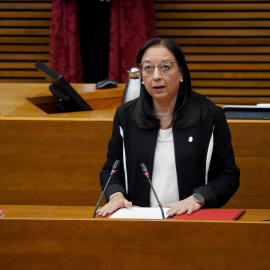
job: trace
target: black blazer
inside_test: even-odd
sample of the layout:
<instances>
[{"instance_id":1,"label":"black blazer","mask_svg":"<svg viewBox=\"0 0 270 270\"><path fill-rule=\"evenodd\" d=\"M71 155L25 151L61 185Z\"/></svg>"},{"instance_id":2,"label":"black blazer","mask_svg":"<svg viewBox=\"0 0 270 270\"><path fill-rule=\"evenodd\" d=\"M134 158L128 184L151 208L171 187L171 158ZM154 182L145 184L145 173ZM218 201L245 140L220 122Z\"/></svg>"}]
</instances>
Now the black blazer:
<instances>
[{"instance_id":1,"label":"black blazer","mask_svg":"<svg viewBox=\"0 0 270 270\"><path fill-rule=\"evenodd\" d=\"M240 172L235 163L234 153L232 148L230 131L224 114L221 108L208 101L207 113L205 119L200 121L197 125L184 129L175 129L173 125L173 131L176 165L180 200L184 199L196 192L200 193L206 200L206 207L220 207L228 202L231 197L239 187L239 180ZM120 160L121 164L117 172L110 182L105 193L106 199L113 193L120 191L135 205L142 206L150 206L150 186L141 169L140 164L145 162L151 179L153 167L155 149L158 133L158 129L144 130L139 128L135 121L131 120L124 104L117 109L114 119L112 135L108 147L107 160L100 174L101 185L103 190L108 178L115 160Z\"/></svg>"}]
</instances>

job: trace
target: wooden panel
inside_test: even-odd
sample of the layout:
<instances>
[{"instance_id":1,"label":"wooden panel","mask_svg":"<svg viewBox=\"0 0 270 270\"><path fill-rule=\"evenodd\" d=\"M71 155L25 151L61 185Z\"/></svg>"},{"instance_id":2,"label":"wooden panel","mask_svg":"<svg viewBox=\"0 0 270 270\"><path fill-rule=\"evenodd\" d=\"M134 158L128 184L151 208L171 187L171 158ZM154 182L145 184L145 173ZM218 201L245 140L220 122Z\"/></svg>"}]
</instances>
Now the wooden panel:
<instances>
[{"instance_id":1,"label":"wooden panel","mask_svg":"<svg viewBox=\"0 0 270 270\"><path fill-rule=\"evenodd\" d=\"M12 18L19 19L17 18L28 19L38 19L36 18L45 19L49 19L49 21L51 17L51 13L47 11L40 11L36 10L32 11L27 11L19 12L18 10L14 11L6 11L0 10L0 17L3 18ZM29 3L28 6L32 4L33 3ZM40 1L42 0L38 0L36 1ZM24 4L27 4L27 2L25 1L26 3Z\"/></svg>"},{"instance_id":2,"label":"wooden panel","mask_svg":"<svg viewBox=\"0 0 270 270\"><path fill-rule=\"evenodd\" d=\"M27 45L23 46L19 45L11 45L7 47L6 45L0 45L0 51L3 52L9 52L7 53L17 52L19 51L23 53L23 52L34 53L41 52L48 53L49 49L49 45L41 45L36 44L32 45Z\"/></svg>"},{"instance_id":3,"label":"wooden panel","mask_svg":"<svg viewBox=\"0 0 270 270\"><path fill-rule=\"evenodd\" d=\"M264 207L264 205L269 209L270 201L270 183L269 179L270 157L236 157L236 163L240 169L240 187L236 193L231 199L228 204L226 204L225 208L247 208L258 209Z\"/></svg>"},{"instance_id":4,"label":"wooden panel","mask_svg":"<svg viewBox=\"0 0 270 270\"><path fill-rule=\"evenodd\" d=\"M191 71L192 85L195 91L199 88L215 89L217 88L227 90L239 88L240 89L266 89L270 92L269 76L270 68L269 47L270 49L270 6L269 1L247 1L237 0L227 1L201 0L185 1L181 0L167 1L154 0L155 8L157 35L159 36L172 38L182 46L184 52ZM261 102L270 102L267 98ZM240 104L244 104L243 100ZM196 70L201 72L194 72ZM227 99L226 102L231 100Z\"/></svg>"},{"instance_id":5,"label":"wooden panel","mask_svg":"<svg viewBox=\"0 0 270 270\"><path fill-rule=\"evenodd\" d=\"M41 75L34 65L39 60L48 62L49 58L49 46L50 26L51 16L52 0L39 0L35 1L2 1L0 4L0 66L0 82L45 82L45 79Z\"/></svg>"},{"instance_id":6,"label":"wooden panel","mask_svg":"<svg viewBox=\"0 0 270 270\"><path fill-rule=\"evenodd\" d=\"M208 3L220 3L222 1L219 0L196 0L196 2L201 3L207 2ZM254 2L254 0L238 0L237 2L241 3L242 2L246 3L250 2ZM168 2L176 2L180 3L183 2L188 2L185 0L171 0ZM259 2L263 3L264 2L268 3L270 1L268 0L260 0ZM221 0L223 1L222 2L227 3L225 2L231 2L231 3L234 1L230 0ZM156 3L167 1L165 0L155 0ZM11 1L13 0L9 0L7 1ZM21 0L19 1L24 1L22 0ZM33 1L35 0L31 0Z\"/></svg>"},{"instance_id":7,"label":"wooden panel","mask_svg":"<svg viewBox=\"0 0 270 270\"><path fill-rule=\"evenodd\" d=\"M24 3L19 3L16 1L11 2L13 3L8 2L4 3L0 3L0 9L3 10L51 10L51 5L50 1L46 1L42 0L44 1L36 1L30 5L27 5L26 1L22 2Z\"/></svg>"},{"instance_id":8,"label":"wooden panel","mask_svg":"<svg viewBox=\"0 0 270 270\"><path fill-rule=\"evenodd\" d=\"M270 103L269 90L267 89L262 89L264 88L258 89L257 87L255 88L249 88L251 89L243 88L244 89L238 88L226 88L228 89L220 88L197 88L196 91L206 96L215 103L219 105L220 106L224 106L229 104L240 105L255 105L259 103L263 103L265 102Z\"/></svg>"},{"instance_id":9,"label":"wooden panel","mask_svg":"<svg viewBox=\"0 0 270 270\"><path fill-rule=\"evenodd\" d=\"M241 193L253 193L268 194L269 199L270 201L270 188L269 173L270 161L270 157L237 157L236 160L241 172L241 179L244 179L240 186L239 191Z\"/></svg>"},{"instance_id":10,"label":"wooden panel","mask_svg":"<svg viewBox=\"0 0 270 270\"><path fill-rule=\"evenodd\" d=\"M270 77L270 71L264 72L254 72L256 71L248 72L239 72L235 73L227 72L218 71L220 72L207 71L209 72L203 71L198 71L196 72L191 72L191 74L190 74L192 79L248 79L246 80L255 79L269 79Z\"/></svg>"},{"instance_id":11,"label":"wooden panel","mask_svg":"<svg viewBox=\"0 0 270 270\"><path fill-rule=\"evenodd\" d=\"M25 28L21 29L17 29L13 28L15 29L0 29L0 35L8 35L12 36L23 35L38 36L42 35L47 36L50 34L50 30L48 29L43 29L42 33L40 30L40 29Z\"/></svg>"},{"instance_id":12,"label":"wooden panel","mask_svg":"<svg viewBox=\"0 0 270 270\"><path fill-rule=\"evenodd\" d=\"M193 20L200 19L230 19L228 20L235 19L245 19L243 20L252 19L260 19L258 20L265 19L269 19L270 13L269 11L243 12L240 11L230 12L219 11L215 10L215 12L207 12L209 11L201 12L191 12L187 11L181 12L176 12L173 9L169 12L164 12L164 10L162 10L162 6L160 5L160 9L157 9L155 4L155 9L156 19L195 19ZM263 6L264 4L262 3L262 9L263 11ZM217 3L213 3L214 6Z\"/></svg>"},{"instance_id":13,"label":"wooden panel","mask_svg":"<svg viewBox=\"0 0 270 270\"><path fill-rule=\"evenodd\" d=\"M253 28L261 28L269 27L270 25L270 20L252 21L245 20L239 21L229 20L225 21L209 20L200 21L202 20L195 21L185 20L187 21L173 20L168 21L166 20L160 20L162 21L156 20L156 25L159 29L159 27L178 27L193 28L195 27L199 29L202 28L228 28L228 27L232 29L237 28L243 28L243 29L252 27Z\"/></svg>"},{"instance_id":14,"label":"wooden panel","mask_svg":"<svg viewBox=\"0 0 270 270\"><path fill-rule=\"evenodd\" d=\"M187 54L186 58L188 62L228 62L233 63L231 62L246 63L254 63L256 66L256 62L260 62L258 63L264 62L268 63L270 60L270 55L257 55L253 54L245 55L232 55L232 56L220 54L213 55L209 54L200 54L202 55L196 54Z\"/></svg>"},{"instance_id":15,"label":"wooden panel","mask_svg":"<svg viewBox=\"0 0 270 270\"><path fill-rule=\"evenodd\" d=\"M2 131L0 135L3 146L0 151L1 190L0 201L7 201L7 204L22 204L23 200L27 204L82 205L94 205L97 201L101 193L99 182L99 174L106 158L107 146L110 137L112 126L112 121L62 121L6 120L1 120L0 125ZM16 202L12 202L15 198Z\"/></svg>"},{"instance_id":16,"label":"wooden panel","mask_svg":"<svg viewBox=\"0 0 270 270\"><path fill-rule=\"evenodd\" d=\"M207 47L203 46L190 47L186 47L182 46L183 51L186 53L196 53L199 51L198 50L202 53L218 53L222 54L227 53L245 53L249 54L252 50L252 53L270 53L270 48L266 46L230 46L230 48L229 48L225 46L211 46Z\"/></svg>"},{"instance_id":17,"label":"wooden panel","mask_svg":"<svg viewBox=\"0 0 270 270\"><path fill-rule=\"evenodd\" d=\"M21 77L11 78L7 77L5 78L0 78L0 81L3 83L10 83L11 80L13 84L14 83L29 83L30 80L31 82L32 83L47 83L48 81L46 79L37 77L33 78L22 77L20 78Z\"/></svg>"},{"instance_id":18,"label":"wooden panel","mask_svg":"<svg viewBox=\"0 0 270 270\"><path fill-rule=\"evenodd\" d=\"M269 64L269 56L270 40L269 36L270 14L269 1L262 1L258 2L238 0L217 2L213 0L187 1L180 0L168 1L155 0L155 9L157 32L158 36L167 36L174 39L181 45L185 45L183 48L189 63L201 65L200 71L205 67L205 62L210 67L220 63L233 63L227 72L238 72L238 63L257 64L249 70L261 70L259 66L264 63ZM8 73L1 73L0 82L15 81L44 82L44 78L41 78L36 69L32 69L32 72L24 73L17 73L19 77L14 77L18 68L15 64L16 60L26 63L30 62L34 63L38 60L49 61L49 29L51 14L51 1L40 0L36 1L14 1L10 0L0 3L0 27L0 62L10 62L9 69L1 65L0 71L6 69ZM234 76L244 81L246 75L240 71L246 68L239 68L239 75L222 76L231 81ZM264 76L252 78L252 88L256 88L258 82L265 79ZM201 86L202 81L194 84L195 89ZM204 85L212 89L214 83ZM36 44L32 51L29 45ZM269 66L262 69L269 71ZM203 76L204 80L208 80L207 76ZM232 87L225 84L225 88Z\"/></svg>"},{"instance_id":19,"label":"wooden panel","mask_svg":"<svg viewBox=\"0 0 270 270\"><path fill-rule=\"evenodd\" d=\"M37 2L37 0L27 0L27 2ZM5 2L14 2L14 0L5 0ZM25 2L25 0L16 0L16 2ZM41 2L52 2L50 0L48 1L49 0L45 0Z\"/></svg>"},{"instance_id":20,"label":"wooden panel","mask_svg":"<svg viewBox=\"0 0 270 270\"><path fill-rule=\"evenodd\" d=\"M69 182L69 180L64 184L62 189L55 190L48 188L38 190L37 188L31 189L30 188L26 189L19 187L15 189L8 189L0 190L1 198L0 202L4 202L7 204L13 204L19 205L23 203L30 205L88 205L92 205L96 204L98 200L101 195L101 189L99 184L99 180L100 179L96 178L96 183L90 189L84 190L79 189L77 190L65 190L66 186ZM46 181L47 177L39 177L39 181ZM103 198L101 202L101 206L105 204L105 199ZM32 179L29 180L31 183ZM27 179L23 181L28 181Z\"/></svg>"},{"instance_id":21,"label":"wooden panel","mask_svg":"<svg viewBox=\"0 0 270 270\"><path fill-rule=\"evenodd\" d=\"M203 30L199 29L200 30L194 29L160 29L159 31L159 35L164 36L166 35L171 36L179 36L177 35L184 36L197 36L195 37L204 36L227 36L231 37L236 36L257 36L268 37L270 33L268 29L264 30L260 30L256 29L252 30L253 29L236 29L238 30L232 29L219 29L218 31L215 29L207 29Z\"/></svg>"},{"instance_id":22,"label":"wooden panel","mask_svg":"<svg viewBox=\"0 0 270 270\"><path fill-rule=\"evenodd\" d=\"M218 71L221 70L234 70L245 71L256 71L258 72L263 71L261 72L269 71L269 63L258 63L255 65L252 63L190 63L189 66L190 71L197 70L203 71L206 70Z\"/></svg>"},{"instance_id":23,"label":"wooden panel","mask_svg":"<svg viewBox=\"0 0 270 270\"><path fill-rule=\"evenodd\" d=\"M48 61L49 57L49 55L48 54L43 52L39 53L22 53L18 52L16 53L10 53L4 54L0 53L0 58L4 60L26 60L41 59Z\"/></svg>"},{"instance_id":24,"label":"wooden panel","mask_svg":"<svg viewBox=\"0 0 270 270\"><path fill-rule=\"evenodd\" d=\"M267 134L270 134L270 126L269 122L259 121L242 121L241 124L237 121L233 120L228 120L232 136L232 141L236 159L236 163L240 169L240 187L236 193L225 207L228 208L263 208L265 205L268 209L270 205L270 183L269 179L270 171L270 143Z\"/></svg>"},{"instance_id":25,"label":"wooden panel","mask_svg":"<svg viewBox=\"0 0 270 270\"><path fill-rule=\"evenodd\" d=\"M162 9L165 10L184 11L188 10L189 11L193 10L196 11L200 11L202 12L206 10L207 11L239 11L237 10L244 11L249 11L256 10L254 11L260 10L258 11L265 10L270 10L270 4L268 3L236 3L239 1L231 1L235 3L218 3L220 2L213 3L207 4L209 3L197 3L199 2L193 3L191 3L195 1L191 1L183 3L180 2L182 1L178 1L178 3L166 3L160 4L156 3L154 7L158 10ZM263 9L262 7L263 4Z\"/></svg>"},{"instance_id":26,"label":"wooden panel","mask_svg":"<svg viewBox=\"0 0 270 270\"><path fill-rule=\"evenodd\" d=\"M7 62L2 62L1 65L3 68L8 69L14 68L17 69L21 70L26 69L33 69L35 67L35 63L29 62L11 62L13 63ZM45 64L48 64L48 62L44 61Z\"/></svg>"},{"instance_id":27,"label":"wooden panel","mask_svg":"<svg viewBox=\"0 0 270 270\"><path fill-rule=\"evenodd\" d=\"M15 36L7 37L1 37L0 35L0 43L3 44L7 45L9 44L13 45L20 44L26 44L28 47L29 43L31 45L43 44L46 46L50 45L49 44L49 36L45 37L38 37L40 36L32 37L19 37L21 36L13 37Z\"/></svg>"},{"instance_id":28,"label":"wooden panel","mask_svg":"<svg viewBox=\"0 0 270 270\"><path fill-rule=\"evenodd\" d=\"M93 220L93 214L95 206L67 206L29 205L6 205L0 204L0 208L8 210L4 213L4 218L0 220L9 219L7 220L16 219L22 219L49 220L53 219L62 220L68 220L72 219L79 220ZM262 220L267 219L270 214L270 209L245 209L246 211L235 221L231 221L234 223L248 223L252 222L263 223ZM96 216L94 220L99 220L108 221L108 219L103 217ZM179 222L181 219L174 220L168 219L167 222ZM186 220L183 222L193 222L196 220ZM215 209L218 211L222 212L222 209ZM111 220L108 222L113 222L116 220ZM138 221L132 220L136 223Z\"/></svg>"},{"instance_id":29,"label":"wooden panel","mask_svg":"<svg viewBox=\"0 0 270 270\"><path fill-rule=\"evenodd\" d=\"M35 71L29 70L28 71L20 70L14 71L16 70L12 71L0 71L0 76L3 77L14 77L12 76L21 77L32 77L36 76L37 78ZM42 75L40 75L40 78L42 78Z\"/></svg>"},{"instance_id":30,"label":"wooden panel","mask_svg":"<svg viewBox=\"0 0 270 270\"><path fill-rule=\"evenodd\" d=\"M197 269L201 261L200 269L212 269L215 264L220 270L235 269L267 269L269 258L268 244L267 240L270 236L269 224L260 220L256 222L243 222L239 221L229 222L213 222L161 220L120 220L98 219L94 220L89 218L77 220L74 218L59 220L56 213L54 219L0 219L1 236L0 255L2 269L64 269L158 269L177 269L176 265L181 265L181 269ZM184 258L181 262L175 258Z\"/></svg>"},{"instance_id":31,"label":"wooden panel","mask_svg":"<svg viewBox=\"0 0 270 270\"><path fill-rule=\"evenodd\" d=\"M183 38L179 37L175 36L177 37L170 37L180 44L192 46L197 45L201 46L202 45L212 46L215 45L235 45L239 46L246 45L257 45L261 46L270 44L270 37L237 37L235 36L230 38L221 36L219 37L213 37L209 36L203 37L204 36L198 37L187 37Z\"/></svg>"},{"instance_id":32,"label":"wooden panel","mask_svg":"<svg viewBox=\"0 0 270 270\"><path fill-rule=\"evenodd\" d=\"M269 139L270 129L270 124L268 120L256 121L248 120L244 121L228 120L230 130L232 134L232 141L236 157L270 157L270 143ZM265 167L268 169L270 168L267 166Z\"/></svg>"},{"instance_id":33,"label":"wooden panel","mask_svg":"<svg viewBox=\"0 0 270 270\"><path fill-rule=\"evenodd\" d=\"M227 97L231 97L233 96L245 98L246 97L267 97L269 96L269 92L268 89L255 89L257 90L251 89L237 89L239 88L224 89L214 88L210 89L198 88L197 91L202 94L208 96L219 97L223 97L223 96Z\"/></svg>"},{"instance_id":34,"label":"wooden panel","mask_svg":"<svg viewBox=\"0 0 270 270\"><path fill-rule=\"evenodd\" d=\"M48 20L13 20L8 19L6 20L2 19L4 20L0 20L0 26L3 27L3 26L8 27L43 27L50 27L50 21Z\"/></svg>"},{"instance_id":35,"label":"wooden panel","mask_svg":"<svg viewBox=\"0 0 270 270\"><path fill-rule=\"evenodd\" d=\"M76 119L71 120L67 119L59 120L46 119L40 120L23 120L1 119L0 124L0 141L3 142L0 151L0 169L1 173L0 204L66 205L95 205L101 193L99 181L99 174L106 158L107 146L111 134L112 120L102 120ZM270 144L267 134L270 134L270 126L269 121L244 121L228 120L232 136L232 141L236 158L236 162L241 171L240 188L226 207L235 208L270 208L270 184L268 180L270 173Z\"/></svg>"},{"instance_id":36,"label":"wooden panel","mask_svg":"<svg viewBox=\"0 0 270 270\"><path fill-rule=\"evenodd\" d=\"M246 98L240 97L210 97L211 100L215 103L221 105L219 106L224 106L228 104L235 105L255 105L259 103L270 103L270 98L268 97L244 97Z\"/></svg>"},{"instance_id":37,"label":"wooden panel","mask_svg":"<svg viewBox=\"0 0 270 270\"><path fill-rule=\"evenodd\" d=\"M259 209L265 206L269 209L270 201L270 195L269 193L265 194L261 193L244 193L237 191L236 193L226 205L224 208L232 208L236 209L244 207L245 208L249 207L253 209Z\"/></svg>"},{"instance_id":38,"label":"wooden panel","mask_svg":"<svg viewBox=\"0 0 270 270\"><path fill-rule=\"evenodd\" d=\"M251 88L255 89L256 88L260 88L269 89L270 83L270 81L268 80L257 80L259 81L251 80L248 81L244 80L222 80L224 81L218 80L193 80L192 83L192 85L195 89L195 91L197 87L202 87L207 88L205 87L211 88L215 87L226 88L234 88L238 87L243 88Z\"/></svg>"}]
</instances>

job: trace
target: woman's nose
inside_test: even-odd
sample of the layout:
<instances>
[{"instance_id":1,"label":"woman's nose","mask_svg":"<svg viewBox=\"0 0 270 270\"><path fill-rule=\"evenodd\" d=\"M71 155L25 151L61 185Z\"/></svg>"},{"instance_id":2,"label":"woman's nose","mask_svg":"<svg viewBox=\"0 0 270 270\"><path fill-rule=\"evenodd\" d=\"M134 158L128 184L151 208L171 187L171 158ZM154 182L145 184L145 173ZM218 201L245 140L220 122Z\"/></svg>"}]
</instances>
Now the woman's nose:
<instances>
[{"instance_id":1,"label":"woman's nose","mask_svg":"<svg viewBox=\"0 0 270 270\"><path fill-rule=\"evenodd\" d=\"M154 66L153 77L153 79L157 80L155 79L160 79L161 78L161 74L159 68L156 66Z\"/></svg>"}]
</instances>

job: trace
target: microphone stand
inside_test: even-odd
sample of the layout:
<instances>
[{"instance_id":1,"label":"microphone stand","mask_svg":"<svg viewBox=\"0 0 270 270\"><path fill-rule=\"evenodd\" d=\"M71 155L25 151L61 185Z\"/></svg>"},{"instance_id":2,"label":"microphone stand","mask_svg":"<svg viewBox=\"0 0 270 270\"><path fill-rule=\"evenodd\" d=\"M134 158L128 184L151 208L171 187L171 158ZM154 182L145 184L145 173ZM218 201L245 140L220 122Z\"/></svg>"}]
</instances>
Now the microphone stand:
<instances>
[{"instance_id":1,"label":"microphone stand","mask_svg":"<svg viewBox=\"0 0 270 270\"><path fill-rule=\"evenodd\" d=\"M102 199L108 185L112 177L113 177L117 170L120 164L120 161L118 160L116 160L111 171L109 178L107 182L99 199L97 203L94 211L93 218L95 218L97 209L101 201L101 199Z\"/></svg>"},{"instance_id":2,"label":"microphone stand","mask_svg":"<svg viewBox=\"0 0 270 270\"><path fill-rule=\"evenodd\" d=\"M141 165L142 172L143 171L145 176L149 182L149 183L154 194L159 206L160 210L161 210L162 218L165 219L165 217L163 209L161 204L159 200L155 190L150 180L149 174L145 164L143 162Z\"/></svg>"}]
</instances>

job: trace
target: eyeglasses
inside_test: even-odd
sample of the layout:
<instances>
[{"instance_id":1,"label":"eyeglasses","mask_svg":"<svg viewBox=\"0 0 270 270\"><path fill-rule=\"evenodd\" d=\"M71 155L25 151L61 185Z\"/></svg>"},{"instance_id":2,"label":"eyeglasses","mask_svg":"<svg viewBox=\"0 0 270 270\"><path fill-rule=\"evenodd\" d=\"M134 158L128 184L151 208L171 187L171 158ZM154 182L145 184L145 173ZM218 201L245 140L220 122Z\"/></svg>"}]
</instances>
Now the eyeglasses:
<instances>
[{"instance_id":1,"label":"eyeglasses","mask_svg":"<svg viewBox=\"0 0 270 270\"><path fill-rule=\"evenodd\" d=\"M178 63L175 61L165 61L158 64L159 65L154 65L148 62L140 63L139 65L142 75L146 76L150 76L154 73L155 67L159 67L158 68L161 74L166 75L170 74L172 72L173 68L173 63Z\"/></svg>"}]
</instances>

